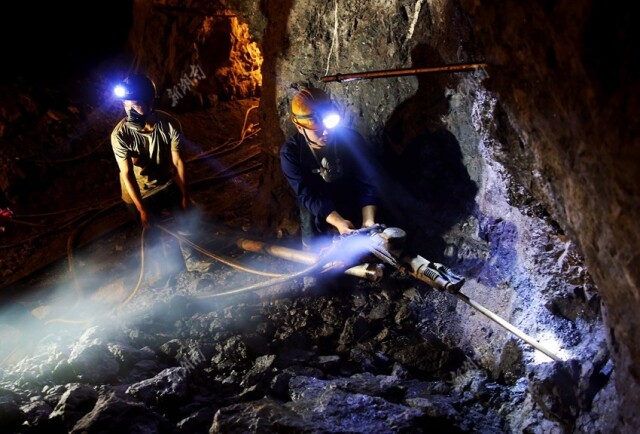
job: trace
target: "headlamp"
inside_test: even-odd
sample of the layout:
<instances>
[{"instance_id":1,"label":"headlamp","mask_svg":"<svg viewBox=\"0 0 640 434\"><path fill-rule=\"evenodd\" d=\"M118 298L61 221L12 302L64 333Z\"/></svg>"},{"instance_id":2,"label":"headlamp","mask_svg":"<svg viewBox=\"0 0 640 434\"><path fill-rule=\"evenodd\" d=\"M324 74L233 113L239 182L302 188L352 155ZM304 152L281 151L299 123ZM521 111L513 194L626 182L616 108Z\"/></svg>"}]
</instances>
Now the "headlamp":
<instances>
[{"instance_id":1,"label":"headlamp","mask_svg":"<svg viewBox=\"0 0 640 434\"><path fill-rule=\"evenodd\" d=\"M308 129L316 130L327 129L334 129L339 123L342 117L335 111L331 110L323 113L314 113L306 115L299 115L293 114L292 117L296 123ZM303 121L311 120L311 124L303 124Z\"/></svg>"},{"instance_id":2,"label":"headlamp","mask_svg":"<svg viewBox=\"0 0 640 434\"><path fill-rule=\"evenodd\" d=\"M115 96L119 98L123 98L126 94L126 88L121 84L118 85L114 87L114 92Z\"/></svg>"},{"instance_id":3,"label":"headlamp","mask_svg":"<svg viewBox=\"0 0 640 434\"><path fill-rule=\"evenodd\" d=\"M152 102L155 97L156 93L155 83L145 75L139 74L134 74L127 77L122 81L118 82L116 86L113 89L115 97L116 97L122 100L127 100L148 102Z\"/></svg>"},{"instance_id":4,"label":"headlamp","mask_svg":"<svg viewBox=\"0 0 640 434\"><path fill-rule=\"evenodd\" d=\"M341 119L340 115L337 113L333 112L325 115L322 120L323 125L328 129L332 129L336 127L339 123Z\"/></svg>"}]
</instances>

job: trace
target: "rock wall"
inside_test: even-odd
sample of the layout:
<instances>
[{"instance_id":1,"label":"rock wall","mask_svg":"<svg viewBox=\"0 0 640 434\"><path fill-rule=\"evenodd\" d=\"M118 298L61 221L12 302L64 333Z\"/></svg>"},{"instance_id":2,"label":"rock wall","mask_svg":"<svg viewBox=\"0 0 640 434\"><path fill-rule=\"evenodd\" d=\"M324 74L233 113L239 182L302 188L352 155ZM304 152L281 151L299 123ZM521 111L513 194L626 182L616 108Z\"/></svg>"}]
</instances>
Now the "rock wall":
<instances>
[{"instance_id":1,"label":"rock wall","mask_svg":"<svg viewBox=\"0 0 640 434\"><path fill-rule=\"evenodd\" d=\"M638 406L638 321L638 265L637 195L632 191L637 182L637 79L633 78L630 14L625 8L615 10L599 2L562 2L506 6L493 1L334 1L293 1L263 5L267 23L262 43L266 56L264 72L271 76L263 86L263 120L277 132L264 151L271 170L278 168L274 157L283 137L293 130L287 119L287 105L297 83L311 83L327 89L345 109L348 122L389 155L388 167L399 179L407 200L388 204L398 209L410 211L408 220L391 215L387 221L405 224L419 248L449 261L474 279L466 290L479 299L488 300L492 308L536 336L543 336L548 326L565 347L578 358L597 352L603 336L598 325L600 295L604 302L610 349L615 363L621 410L620 430L631 432L638 424L632 409ZM323 84L318 80L326 74L480 61L490 64L483 72ZM491 325L481 337L473 320L468 325L470 335L452 330L452 336L461 336L487 365L499 365L498 355L508 335L494 336ZM457 307L461 320L469 317L463 307ZM449 163L444 167L432 161L439 157ZM271 204L284 202L271 195ZM270 175L269 190L277 180Z\"/></svg>"},{"instance_id":2,"label":"rock wall","mask_svg":"<svg viewBox=\"0 0 640 434\"><path fill-rule=\"evenodd\" d=\"M639 296L638 239L638 195L633 191L638 182L637 120L639 115L637 75L630 74L638 60L637 51L632 45L633 34L628 7L614 8L601 2L561 2L520 7L496 6L498 2L462 2L485 56L494 66L486 85L497 97L504 111L505 124L516 134L502 159L511 176L528 188L584 254L586 262L604 302L609 342L616 368L621 420L620 431L633 432L639 424L634 408L638 407L640 325L636 314Z\"/></svg>"},{"instance_id":3,"label":"rock wall","mask_svg":"<svg viewBox=\"0 0 640 434\"><path fill-rule=\"evenodd\" d=\"M176 110L182 110L214 104L220 99L226 100L259 96L262 80L261 67L263 58L257 45L251 38L247 24L238 20L238 16L219 2L208 2L160 3L149 1L135 1L133 9L134 23L129 41L132 57L131 70L147 72L157 83L161 104Z\"/></svg>"}]
</instances>

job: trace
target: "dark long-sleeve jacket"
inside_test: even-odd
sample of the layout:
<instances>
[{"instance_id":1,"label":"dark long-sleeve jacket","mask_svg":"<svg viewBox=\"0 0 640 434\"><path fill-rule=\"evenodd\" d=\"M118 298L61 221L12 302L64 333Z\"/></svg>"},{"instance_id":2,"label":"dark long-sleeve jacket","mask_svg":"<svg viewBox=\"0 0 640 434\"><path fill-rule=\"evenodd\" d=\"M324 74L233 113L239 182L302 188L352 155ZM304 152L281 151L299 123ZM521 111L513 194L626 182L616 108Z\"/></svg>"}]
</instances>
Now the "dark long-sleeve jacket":
<instances>
[{"instance_id":1,"label":"dark long-sleeve jacket","mask_svg":"<svg viewBox=\"0 0 640 434\"><path fill-rule=\"evenodd\" d=\"M346 218L353 218L354 210L360 211L364 206L378 204L377 193L373 177L374 176L371 155L362 136L354 130L346 128L340 128L334 132L336 149L342 165L342 178L332 182L326 182L318 172L320 166L302 134L296 133L284 143L280 150L280 160L283 173L293 190L300 205L310 211L319 222L324 222L327 216L333 211L337 211Z\"/></svg>"}]
</instances>

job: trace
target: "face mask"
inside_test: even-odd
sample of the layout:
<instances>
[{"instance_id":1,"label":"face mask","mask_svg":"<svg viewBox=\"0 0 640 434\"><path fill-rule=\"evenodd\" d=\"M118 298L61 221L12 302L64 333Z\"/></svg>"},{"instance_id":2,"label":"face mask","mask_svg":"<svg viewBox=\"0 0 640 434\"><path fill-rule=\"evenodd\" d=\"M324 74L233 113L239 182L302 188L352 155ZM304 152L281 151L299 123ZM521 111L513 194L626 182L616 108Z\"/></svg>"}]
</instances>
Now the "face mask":
<instances>
[{"instance_id":1,"label":"face mask","mask_svg":"<svg viewBox=\"0 0 640 434\"><path fill-rule=\"evenodd\" d=\"M147 115L145 114L141 114L132 107L127 115L127 121L128 125L134 129L139 130L145 127Z\"/></svg>"}]
</instances>

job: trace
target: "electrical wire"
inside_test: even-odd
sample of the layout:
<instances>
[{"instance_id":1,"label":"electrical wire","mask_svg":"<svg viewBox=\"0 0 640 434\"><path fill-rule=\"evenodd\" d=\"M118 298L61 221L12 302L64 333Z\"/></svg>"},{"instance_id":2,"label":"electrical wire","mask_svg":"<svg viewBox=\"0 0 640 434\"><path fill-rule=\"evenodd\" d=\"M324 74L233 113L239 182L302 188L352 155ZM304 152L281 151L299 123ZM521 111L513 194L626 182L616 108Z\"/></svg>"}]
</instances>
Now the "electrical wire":
<instances>
[{"instance_id":1,"label":"electrical wire","mask_svg":"<svg viewBox=\"0 0 640 434\"><path fill-rule=\"evenodd\" d=\"M247 124L248 116L251 110L252 110L259 107L258 105L255 105L248 108L245 113L245 116L242 129L241 128L240 141L241 143L245 138L245 136L248 130L250 130L253 125L256 125L251 123L247 129Z\"/></svg>"},{"instance_id":2,"label":"electrical wire","mask_svg":"<svg viewBox=\"0 0 640 434\"><path fill-rule=\"evenodd\" d=\"M82 214L75 215L58 226L46 231L37 233L31 237L10 244L0 245L0 249L7 249L30 243L39 238L56 233L57 232L80 221L89 213L96 210L101 211L105 209L104 205L100 206L96 206L76 208L73 210L82 210ZM120 201L113 200L107 203L107 210L119 204ZM56 213L57 214L64 214L72 210L67 210ZM42 214L45 215L53 215L53 213L49 214ZM37 215L31 215L27 217L32 217ZM24 214L19 217L26 217Z\"/></svg>"},{"instance_id":3,"label":"electrical wire","mask_svg":"<svg viewBox=\"0 0 640 434\"><path fill-rule=\"evenodd\" d=\"M145 257L144 252L145 252L144 245L145 236L146 228L143 228L141 235L141 239L140 252L141 250L140 259L140 268L138 280L135 287L131 293L128 298L119 305L113 309L109 314L110 316L123 308L132 300L139 290L143 281Z\"/></svg>"},{"instance_id":4,"label":"electrical wire","mask_svg":"<svg viewBox=\"0 0 640 434\"><path fill-rule=\"evenodd\" d=\"M243 136L241 139L234 141L228 140L221 145L209 150L205 152L200 153L191 158L186 160L187 163L211 157L216 157L228 154L240 147L245 140L255 136L262 130L258 129L253 131L246 135L245 136L246 132L243 132Z\"/></svg>"},{"instance_id":5,"label":"electrical wire","mask_svg":"<svg viewBox=\"0 0 640 434\"><path fill-rule=\"evenodd\" d=\"M80 207L73 208L69 208L62 210L47 213L35 214L18 214L17 216L21 218L35 218L52 216L61 214L65 214L76 211L83 211L87 210L100 209L111 205L120 201L120 198L114 198L109 200L88 205Z\"/></svg>"},{"instance_id":6,"label":"electrical wire","mask_svg":"<svg viewBox=\"0 0 640 434\"><path fill-rule=\"evenodd\" d=\"M9 222L21 225L23 225L35 227L40 227L45 225L45 223L33 223L20 220L16 219L13 219Z\"/></svg>"},{"instance_id":7,"label":"electrical wire","mask_svg":"<svg viewBox=\"0 0 640 434\"><path fill-rule=\"evenodd\" d=\"M88 152L80 156L63 159L54 160L32 159L25 158L24 160L34 163L41 164L64 164L81 160L86 158L94 154L106 141L110 139L108 135L107 137L103 139L93 148Z\"/></svg>"},{"instance_id":8,"label":"electrical wire","mask_svg":"<svg viewBox=\"0 0 640 434\"><path fill-rule=\"evenodd\" d=\"M222 145L203 153L197 155L186 161L190 162L208 157L224 155L231 152L237 148L248 138L255 136L256 134L262 130L259 128L254 130L253 127L258 124L251 124L247 125L248 116L251 110L259 107L258 104L250 107L246 110L243 125L240 134L240 139L235 141L227 140ZM228 147L229 144L233 144L234 146Z\"/></svg>"},{"instance_id":9,"label":"electrical wire","mask_svg":"<svg viewBox=\"0 0 640 434\"><path fill-rule=\"evenodd\" d=\"M100 215L110 211L111 207L101 210L97 213L89 217L71 232L67 239L67 260L69 271L72 277L73 284L76 295L76 300L72 309L78 306L84 297L84 292L78 283L75 266L74 253L75 244L78 235L84 227L91 221ZM65 323L78 324L89 323L91 320L72 320L64 318L55 318L45 322L46 326L53 323ZM142 275L143 262L141 265L141 273ZM141 237L144 238L144 229ZM137 292L137 287L133 290Z\"/></svg>"}]
</instances>

